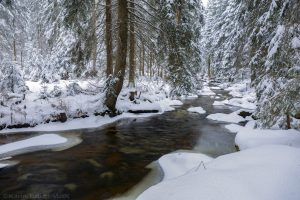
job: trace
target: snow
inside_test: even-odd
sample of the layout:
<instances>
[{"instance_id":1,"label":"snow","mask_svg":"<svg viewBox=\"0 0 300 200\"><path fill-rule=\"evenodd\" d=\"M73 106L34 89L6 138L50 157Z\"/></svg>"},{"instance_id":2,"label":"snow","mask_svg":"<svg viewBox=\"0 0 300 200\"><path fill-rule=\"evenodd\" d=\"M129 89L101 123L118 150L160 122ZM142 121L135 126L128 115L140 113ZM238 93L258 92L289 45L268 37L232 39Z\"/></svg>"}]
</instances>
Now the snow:
<instances>
[{"instance_id":1,"label":"snow","mask_svg":"<svg viewBox=\"0 0 300 200\"><path fill-rule=\"evenodd\" d=\"M228 103L228 100L223 100L225 101L215 101L213 104L213 106L223 106Z\"/></svg>"},{"instance_id":2,"label":"snow","mask_svg":"<svg viewBox=\"0 0 300 200\"><path fill-rule=\"evenodd\" d=\"M277 28L275 36L273 37L270 43L270 46L269 46L267 58L270 59L278 50L280 43L282 37L283 37L285 30L285 26L283 25L278 25ZM276 6L276 3L275 4ZM268 64L268 61L267 62Z\"/></svg>"},{"instance_id":3,"label":"snow","mask_svg":"<svg viewBox=\"0 0 300 200\"><path fill-rule=\"evenodd\" d=\"M215 106L221 106L228 105L243 108L253 110L257 109L256 108L255 98L251 95L245 95L244 97L240 98L232 98L228 100L228 99L221 101L216 101L212 104Z\"/></svg>"},{"instance_id":4,"label":"snow","mask_svg":"<svg viewBox=\"0 0 300 200\"><path fill-rule=\"evenodd\" d=\"M289 130L273 130L267 129L269 130L257 129L240 127L240 128L236 127L235 131L237 131L237 134L235 140L236 145L238 146L240 150L251 148L264 145L273 144L292 146L295 147L300 148L300 132L296 130L293 129Z\"/></svg>"},{"instance_id":5,"label":"snow","mask_svg":"<svg viewBox=\"0 0 300 200\"><path fill-rule=\"evenodd\" d=\"M300 48L300 38L296 37L295 36L292 40L292 48L295 49Z\"/></svg>"},{"instance_id":6,"label":"snow","mask_svg":"<svg viewBox=\"0 0 300 200\"><path fill-rule=\"evenodd\" d=\"M203 88L202 89L198 91L198 95L207 96L213 96L217 94L211 90L208 86L203 86Z\"/></svg>"},{"instance_id":7,"label":"snow","mask_svg":"<svg viewBox=\"0 0 300 200\"><path fill-rule=\"evenodd\" d=\"M230 132L235 133L239 132L240 130L244 128L245 127L235 124L227 124L229 125L225 125L225 128L229 130Z\"/></svg>"},{"instance_id":8,"label":"snow","mask_svg":"<svg viewBox=\"0 0 300 200\"><path fill-rule=\"evenodd\" d=\"M204 114L207 112L201 107L192 107L187 110L187 111L195 113Z\"/></svg>"},{"instance_id":9,"label":"snow","mask_svg":"<svg viewBox=\"0 0 300 200\"><path fill-rule=\"evenodd\" d=\"M138 91L137 98L133 103L129 99L129 91L133 89L124 87L119 96L116 107L120 111L124 113L120 116L114 118L95 116L94 113L102 113L107 109L103 104L104 93L101 90L105 84L105 80L89 80L85 81L69 80L63 80L53 83L42 84L41 82L25 81L29 90L26 94L25 99L18 104L14 104L14 101L7 101L5 106L0 106L0 125L16 125L26 123L36 127L34 128L11 129L13 130L3 129L0 133L31 131L52 131L71 130L85 128L94 128L117 120L122 118L131 117L146 117L152 115L134 115L126 113L130 110L133 111L143 110L148 111L157 111L161 113L174 110L174 106L180 106L183 104L180 100L168 99L170 87L161 80L155 81L155 85L151 80L141 78L137 82L136 90ZM65 113L68 119L64 124L53 122L45 124L46 121L54 121L60 113ZM72 89L76 85L78 91ZM89 117L83 120L80 117ZM40 98L43 94L46 98Z\"/></svg>"},{"instance_id":10,"label":"snow","mask_svg":"<svg viewBox=\"0 0 300 200\"><path fill-rule=\"evenodd\" d=\"M241 112L241 110L228 114L220 113L211 114L206 117L207 118L212 120L225 122L232 123L238 123L246 120L242 117L237 114Z\"/></svg>"},{"instance_id":11,"label":"snow","mask_svg":"<svg viewBox=\"0 0 300 200\"><path fill-rule=\"evenodd\" d=\"M47 124L40 124L34 127L29 128L11 129L5 129L1 131L0 130L0 134L3 133L25 132L40 131L46 132L49 131L56 131L73 130L82 129L93 128L97 128L107 124L112 123L121 119L126 118L136 118L149 117L154 115L156 115L152 113L142 114L138 114L124 113L115 117L103 116L105 117L99 116L91 116L87 118L73 119L66 122L65 123L55 122Z\"/></svg>"},{"instance_id":12,"label":"snow","mask_svg":"<svg viewBox=\"0 0 300 200\"><path fill-rule=\"evenodd\" d=\"M250 83L249 82L248 80L245 81L240 83L236 83L228 87L228 85L220 85L220 87L221 87L227 91L229 91L229 94L235 98L228 99L221 101L216 101L212 104L215 106L219 106L228 105L242 108L254 110L256 109L256 95L254 90L249 88Z\"/></svg>"},{"instance_id":13,"label":"snow","mask_svg":"<svg viewBox=\"0 0 300 200\"><path fill-rule=\"evenodd\" d=\"M254 99L251 98L253 97L245 96L242 98L233 98L229 100L225 104L238 107L243 108L254 110L256 109L256 103L250 102Z\"/></svg>"},{"instance_id":14,"label":"snow","mask_svg":"<svg viewBox=\"0 0 300 200\"><path fill-rule=\"evenodd\" d=\"M221 88L217 86L213 86L209 88L215 90L220 90Z\"/></svg>"},{"instance_id":15,"label":"snow","mask_svg":"<svg viewBox=\"0 0 300 200\"><path fill-rule=\"evenodd\" d=\"M20 150L31 147L45 146L50 145L55 145L65 143L67 142L67 139L58 135L54 134L46 134L42 135L19 141L6 144L0 146L0 155L6 153L18 150Z\"/></svg>"},{"instance_id":16,"label":"snow","mask_svg":"<svg viewBox=\"0 0 300 200\"><path fill-rule=\"evenodd\" d=\"M204 163L201 167L197 167L198 163L195 162L192 170L188 168L184 175L178 174L180 176L165 180L157 185L153 186L140 195L136 200L155 200L159 199L168 200L197 200L201 199L218 200L241 200L280 200L284 199L291 200L298 200L300 195L299 185L300 171L299 165L300 163L300 149L286 146L276 145L268 145L254 148L235 153L230 154L219 157L209 162ZM185 162L176 162L174 167L171 162L160 162L165 173L173 173L173 167L177 168L177 165L183 165L184 169ZM185 160L184 156L187 156L186 160L189 160L188 155L183 154L180 159ZM165 156L162 158L169 158Z\"/></svg>"},{"instance_id":17,"label":"snow","mask_svg":"<svg viewBox=\"0 0 300 200\"><path fill-rule=\"evenodd\" d=\"M162 168L164 172L164 177L163 181L164 181L178 177L183 175L195 167L212 160L212 158L202 154L194 153L180 152L178 153L173 153L162 156L159 160L159 163Z\"/></svg>"},{"instance_id":18,"label":"snow","mask_svg":"<svg viewBox=\"0 0 300 200\"><path fill-rule=\"evenodd\" d=\"M3 164L5 163L1 164L0 162L0 169L3 168L7 167L8 166L10 165L8 164Z\"/></svg>"}]
</instances>

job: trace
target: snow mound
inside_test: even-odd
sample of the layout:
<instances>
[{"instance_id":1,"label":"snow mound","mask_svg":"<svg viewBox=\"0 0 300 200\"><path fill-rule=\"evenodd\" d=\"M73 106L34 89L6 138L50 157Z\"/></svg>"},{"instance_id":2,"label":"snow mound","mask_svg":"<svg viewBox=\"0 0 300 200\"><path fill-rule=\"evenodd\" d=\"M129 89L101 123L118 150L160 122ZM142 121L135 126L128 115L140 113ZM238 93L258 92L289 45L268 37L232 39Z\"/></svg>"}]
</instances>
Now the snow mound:
<instances>
[{"instance_id":1,"label":"snow mound","mask_svg":"<svg viewBox=\"0 0 300 200\"><path fill-rule=\"evenodd\" d=\"M238 132L236 136L235 141L236 144L239 148L241 150L255 147L270 144L274 144L291 146L295 147L300 148L300 132L296 130L266 130L256 129L244 128L242 127Z\"/></svg>"},{"instance_id":2,"label":"snow mound","mask_svg":"<svg viewBox=\"0 0 300 200\"><path fill-rule=\"evenodd\" d=\"M192 170L182 176L162 182L150 188L140 195L137 200L155 200L159 199L168 200L197 200L201 199L208 200L261 200L280 200L284 199L291 200L298 200L300 195L299 185L300 171L299 165L300 163L300 149L286 146L276 145L268 145L222 156L210 162L204 164L205 167L199 167L198 170ZM172 171L173 165L163 167L164 171Z\"/></svg>"},{"instance_id":3,"label":"snow mound","mask_svg":"<svg viewBox=\"0 0 300 200\"><path fill-rule=\"evenodd\" d=\"M173 153L162 156L159 160L159 163L162 168L164 172L164 181L167 180L175 178L183 175L194 168L198 167L201 163L205 163L212 160L213 159L205 155L196 153L191 153L181 152L179 153Z\"/></svg>"},{"instance_id":4,"label":"snow mound","mask_svg":"<svg viewBox=\"0 0 300 200\"><path fill-rule=\"evenodd\" d=\"M256 109L256 104L252 102L251 101L250 97L244 97L242 98L233 98L229 100L226 102L224 102L224 104L238 107L254 110Z\"/></svg>"},{"instance_id":5,"label":"snow mound","mask_svg":"<svg viewBox=\"0 0 300 200\"><path fill-rule=\"evenodd\" d=\"M212 120L225 122L232 123L238 123L246 120L242 117L237 114L241 112L239 111L237 111L235 112L228 114L221 113L211 114L207 116L207 118Z\"/></svg>"},{"instance_id":6,"label":"snow mound","mask_svg":"<svg viewBox=\"0 0 300 200\"><path fill-rule=\"evenodd\" d=\"M207 112L201 107L192 107L187 110L187 111L195 113L204 114Z\"/></svg>"},{"instance_id":7,"label":"snow mound","mask_svg":"<svg viewBox=\"0 0 300 200\"><path fill-rule=\"evenodd\" d=\"M9 166L9 164L1 163L0 164L0 170L1 168L5 168L5 167Z\"/></svg>"},{"instance_id":8,"label":"snow mound","mask_svg":"<svg viewBox=\"0 0 300 200\"><path fill-rule=\"evenodd\" d=\"M251 96L245 96L241 98L234 98L227 100L219 101L215 101L213 104L213 106L222 106L226 105L238 107L247 109L251 110L255 110L256 108L255 98L254 98Z\"/></svg>"},{"instance_id":9,"label":"snow mound","mask_svg":"<svg viewBox=\"0 0 300 200\"><path fill-rule=\"evenodd\" d=\"M32 147L46 146L51 145L55 145L65 143L67 142L67 139L58 135L54 134L46 134L42 135L19 141L10 143L3 145L0 146L0 155L5 153L9 153L10 152L24 149Z\"/></svg>"},{"instance_id":10,"label":"snow mound","mask_svg":"<svg viewBox=\"0 0 300 200\"><path fill-rule=\"evenodd\" d=\"M213 106L224 106L227 102L228 104L228 100L223 100L225 101L215 101L213 104Z\"/></svg>"}]
</instances>

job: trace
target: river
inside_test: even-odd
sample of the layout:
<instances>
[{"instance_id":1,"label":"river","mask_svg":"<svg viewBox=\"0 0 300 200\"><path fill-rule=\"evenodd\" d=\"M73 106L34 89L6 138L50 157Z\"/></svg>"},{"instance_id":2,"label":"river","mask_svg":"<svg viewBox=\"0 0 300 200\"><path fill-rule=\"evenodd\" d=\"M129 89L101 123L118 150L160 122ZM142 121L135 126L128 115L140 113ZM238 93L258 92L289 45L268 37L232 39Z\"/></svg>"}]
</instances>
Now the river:
<instances>
[{"instance_id":1,"label":"river","mask_svg":"<svg viewBox=\"0 0 300 200\"><path fill-rule=\"evenodd\" d=\"M207 154L214 157L234 152L234 134L228 132L222 123L205 119L207 114L216 113L231 113L234 108L212 106L214 99L209 96L202 96L195 99L184 100L184 104L173 111L147 118L124 119L97 129L89 129L73 131L56 132L63 136L72 134L82 138L82 143L67 150L59 151L46 150L15 156L13 160L18 160L19 164L8 168L0 169L0 189L1 199L97 199L107 199L125 193L142 180L151 170L145 167L163 155L178 150L191 150ZM20 134L12 134L5 136L0 136L0 142L7 140L14 140L19 138L37 135L42 133L24 133ZM208 112L204 115L187 112L187 109L192 106L201 106ZM217 95L226 96L226 92L218 90Z\"/></svg>"}]
</instances>

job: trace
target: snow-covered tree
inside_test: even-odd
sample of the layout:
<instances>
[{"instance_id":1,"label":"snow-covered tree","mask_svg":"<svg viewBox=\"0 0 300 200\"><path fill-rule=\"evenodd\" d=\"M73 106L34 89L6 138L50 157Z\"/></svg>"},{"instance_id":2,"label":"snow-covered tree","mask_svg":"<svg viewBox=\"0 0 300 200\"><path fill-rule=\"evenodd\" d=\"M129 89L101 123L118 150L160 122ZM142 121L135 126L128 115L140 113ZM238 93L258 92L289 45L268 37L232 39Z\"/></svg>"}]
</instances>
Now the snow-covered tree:
<instances>
[{"instance_id":1,"label":"snow-covered tree","mask_svg":"<svg viewBox=\"0 0 300 200\"><path fill-rule=\"evenodd\" d=\"M295 0L286 0L282 1L277 0L260 2L254 6L261 12L255 13L258 17L251 34L251 40L253 47L254 54L250 63L252 71L252 76L253 84L257 87L258 105L257 115L262 126L270 127L276 124L281 127L285 127L290 128L291 117L300 111L300 70L299 66L300 60L300 21L299 16L300 2Z\"/></svg>"},{"instance_id":2,"label":"snow-covered tree","mask_svg":"<svg viewBox=\"0 0 300 200\"><path fill-rule=\"evenodd\" d=\"M189 1L176 0L174 1L160 1L159 12L161 17L161 21L159 26L161 31L158 41L158 45L162 45L161 49L163 50L161 58L163 59L167 59L166 67L167 75L167 79L173 87L172 95L181 95L190 93L194 91L198 72L199 72L201 60L201 54L199 46L200 30L203 24L203 8L201 3L197 0Z\"/></svg>"}]
</instances>

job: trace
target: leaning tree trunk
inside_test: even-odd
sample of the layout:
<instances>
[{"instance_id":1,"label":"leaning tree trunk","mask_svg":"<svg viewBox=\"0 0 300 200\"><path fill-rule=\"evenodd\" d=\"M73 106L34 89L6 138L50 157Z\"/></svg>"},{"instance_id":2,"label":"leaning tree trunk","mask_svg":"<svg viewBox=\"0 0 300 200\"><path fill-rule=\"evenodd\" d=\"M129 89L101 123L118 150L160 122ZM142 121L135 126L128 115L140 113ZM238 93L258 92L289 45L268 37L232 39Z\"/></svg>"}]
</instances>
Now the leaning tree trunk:
<instances>
[{"instance_id":1,"label":"leaning tree trunk","mask_svg":"<svg viewBox=\"0 0 300 200\"><path fill-rule=\"evenodd\" d=\"M117 48L117 52L115 70L114 74L112 78L108 80L108 84L107 86L105 104L109 110L110 112L114 113L116 112L116 108L115 108L118 96L121 91L123 84L126 66L127 47L128 33L128 1L126 0L118 0L118 22L119 26L118 39L119 37Z\"/></svg>"},{"instance_id":2,"label":"leaning tree trunk","mask_svg":"<svg viewBox=\"0 0 300 200\"><path fill-rule=\"evenodd\" d=\"M105 26L106 24L106 31L105 35L106 39L106 54L107 66L106 73L107 77L113 74L113 55L112 38L112 13L111 9L112 5L111 0L106 0L106 7L105 11L106 19Z\"/></svg>"}]
</instances>

